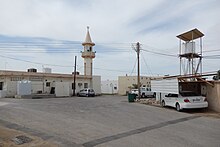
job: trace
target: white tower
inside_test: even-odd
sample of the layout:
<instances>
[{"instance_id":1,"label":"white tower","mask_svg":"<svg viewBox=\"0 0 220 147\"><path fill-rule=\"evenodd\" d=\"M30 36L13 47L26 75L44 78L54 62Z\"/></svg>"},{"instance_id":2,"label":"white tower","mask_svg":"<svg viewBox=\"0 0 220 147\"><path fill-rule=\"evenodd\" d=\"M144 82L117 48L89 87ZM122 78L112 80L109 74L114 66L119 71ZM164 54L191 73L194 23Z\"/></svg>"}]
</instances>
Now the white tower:
<instances>
[{"instance_id":1,"label":"white tower","mask_svg":"<svg viewBox=\"0 0 220 147\"><path fill-rule=\"evenodd\" d=\"M95 43L92 42L89 31L89 27L87 25L87 32L85 40L82 44L84 47L84 51L82 53L82 58L84 58L84 75L87 76L92 76L93 72L92 74L93 66L93 58L95 58L95 52L93 52L93 46L95 46Z\"/></svg>"}]
</instances>

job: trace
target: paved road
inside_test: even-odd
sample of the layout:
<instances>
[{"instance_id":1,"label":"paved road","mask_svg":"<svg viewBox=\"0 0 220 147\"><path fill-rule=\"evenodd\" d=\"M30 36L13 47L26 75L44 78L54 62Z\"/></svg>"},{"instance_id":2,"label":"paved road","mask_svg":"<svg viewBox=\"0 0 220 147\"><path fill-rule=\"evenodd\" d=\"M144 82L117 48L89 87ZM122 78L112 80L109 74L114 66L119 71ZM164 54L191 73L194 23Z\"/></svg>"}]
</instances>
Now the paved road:
<instances>
[{"instance_id":1,"label":"paved road","mask_svg":"<svg viewBox=\"0 0 220 147\"><path fill-rule=\"evenodd\" d=\"M173 146L180 147L190 146L195 147L220 147L220 142L219 138L220 134L220 119L196 116L197 115L177 112L171 109L161 108L134 103L127 103L127 97L113 96L99 96L101 97L89 98L80 97L68 98L38 99L0 99L0 125L30 133L46 140L52 141L61 145L62 146L79 146L90 147L94 146L101 147L150 147L169 147Z\"/></svg>"}]
</instances>

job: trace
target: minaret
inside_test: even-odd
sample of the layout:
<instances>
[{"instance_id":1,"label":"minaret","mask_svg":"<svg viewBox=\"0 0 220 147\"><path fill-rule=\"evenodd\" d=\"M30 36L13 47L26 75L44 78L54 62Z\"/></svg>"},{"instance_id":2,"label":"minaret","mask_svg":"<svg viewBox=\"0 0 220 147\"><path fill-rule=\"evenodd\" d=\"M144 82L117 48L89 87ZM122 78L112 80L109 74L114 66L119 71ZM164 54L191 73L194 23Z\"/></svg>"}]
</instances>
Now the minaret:
<instances>
[{"instance_id":1,"label":"minaret","mask_svg":"<svg viewBox=\"0 0 220 147\"><path fill-rule=\"evenodd\" d=\"M85 40L82 44L84 47L84 51L82 53L82 58L84 58L84 75L87 76L92 76L93 72L92 74L93 66L93 58L95 58L95 52L93 52L93 46L95 46L95 43L92 42L89 31L89 26L87 26L87 32Z\"/></svg>"}]
</instances>

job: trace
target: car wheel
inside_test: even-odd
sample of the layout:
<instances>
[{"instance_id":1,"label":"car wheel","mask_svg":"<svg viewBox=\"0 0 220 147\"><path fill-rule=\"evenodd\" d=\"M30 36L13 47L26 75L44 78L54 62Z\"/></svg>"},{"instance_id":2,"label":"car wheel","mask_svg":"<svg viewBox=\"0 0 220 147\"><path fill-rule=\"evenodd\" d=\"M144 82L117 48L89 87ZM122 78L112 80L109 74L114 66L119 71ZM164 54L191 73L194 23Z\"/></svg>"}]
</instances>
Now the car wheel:
<instances>
[{"instance_id":1,"label":"car wheel","mask_svg":"<svg viewBox=\"0 0 220 147\"><path fill-rule=\"evenodd\" d=\"M176 107L176 109L179 113L181 111L180 106L177 102Z\"/></svg>"},{"instance_id":2,"label":"car wheel","mask_svg":"<svg viewBox=\"0 0 220 147\"><path fill-rule=\"evenodd\" d=\"M163 99L161 106L162 104L162 107L165 107L165 101Z\"/></svg>"}]
</instances>

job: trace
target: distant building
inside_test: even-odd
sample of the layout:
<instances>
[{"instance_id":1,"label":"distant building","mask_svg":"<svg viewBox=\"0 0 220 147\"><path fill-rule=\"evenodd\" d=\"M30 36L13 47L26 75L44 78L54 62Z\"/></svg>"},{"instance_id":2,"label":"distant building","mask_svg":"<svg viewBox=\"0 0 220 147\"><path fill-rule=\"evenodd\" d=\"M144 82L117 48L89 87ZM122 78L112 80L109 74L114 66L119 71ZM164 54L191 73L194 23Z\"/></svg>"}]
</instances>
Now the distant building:
<instances>
[{"instance_id":1,"label":"distant building","mask_svg":"<svg viewBox=\"0 0 220 147\"><path fill-rule=\"evenodd\" d=\"M43 72L37 72L37 69L32 68L27 71L28 72L20 71L8 71L0 70L0 97L13 97L17 95L18 95L19 91L18 90L22 89L22 84L25 88L25 82L23 82L23 85L21 81L27 81L31 87L31 93L34 94L54 94L57 96L70 96L73 94L74 80L73 81L74 74L61 74L51 73L52 70L49 68L45 68L44 67ZM74 92L78 92L80 89L87 88L93 88L96 93L97 94L101 94L101 76L94 76L92 70L93 72L93 58L95 58L95 52L93 52L93 46L96 44L92 42L89 31L89 29L87 26L87 32L85 41L82 44L84 48L84 49L82 53L82 58L84 58L84 75L80 75L77 71L76 76L76 91Z\"/></svg>"},{"instance_id":2,"label":"distant building","mask_svg":"<svg viewBox=\"0 0 220 147\"><path fill-rule=\"evenodd\" d=\"M133 88L134 88L135 85L137 85L137 76L119 76L118 79L118 94L121 95L125 95ZM146 76L140 76L140 82L142 87L146 87L150 92L151 90L151 82L150 77Z\"/></svg>"},{"instance_id":3,"label":"distant building","mask_svg":"<svg viewBox=\"0 0 220 147\"><path fill-rule=\"evenodd\" d=\"M117 94L118 92L118 81L116 80L108 80L104 81L101 81L101 90L102 94Z\"/></svg>"}]
</instances>

